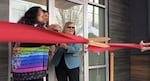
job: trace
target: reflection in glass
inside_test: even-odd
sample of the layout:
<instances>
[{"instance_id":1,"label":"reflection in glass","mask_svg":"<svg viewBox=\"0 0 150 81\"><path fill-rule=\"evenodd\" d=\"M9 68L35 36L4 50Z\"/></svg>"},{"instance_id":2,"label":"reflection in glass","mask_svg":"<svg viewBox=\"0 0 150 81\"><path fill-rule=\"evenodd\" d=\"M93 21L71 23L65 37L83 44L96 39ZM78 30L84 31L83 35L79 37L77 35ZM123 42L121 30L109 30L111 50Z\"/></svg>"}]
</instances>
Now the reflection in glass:
<instances>
[{"instance_id":1,"label":"reflection in glass","mask_svg":"<svg viewBox=\"0 0 150 81\"><path fill-rule=\"evenodd\" d=\"M105 68L101 68L99 69L90 69L89 74L89 81L107 81L105 80L106 76L106 71L105 73L106 69Z\"/></svg>"},{"instance_id":2,"label":"reflection in glass","mask_svg":"<svg viewBox=\"0 0 150 81\"><path fill-rule=\"evenodd\" d=\"M89 25L88 30L88 36L89 38L98 37L104 37L105 36L104 32L105 34L104 30L105 26L104 20L105 21L104 19L105 15L104 17L105 12L104 14L104 9L94 6L90 5L88 7L88 27ZM105 64L105 54L101 53L93 53L89 52L89 65L100 65Z\"/></svg>"},{"instance_id":3,"label":"reflection in glass","mask_svg":"<svg viewBox=\"0 0 150 81\"><path fill-rule=\"evenodd\" d=\"M66 9L63 8L65 7L61 8L55 8L55 19L56 23L60 24L62 27L63 27L66 22L71 21L75 23L76 27L76 31L77 35L83 36L83 6L82 5L78 5L74 3L75 4L71 6ZM65 5L63 6L68 6L66 5ZM73 4L72 2L71 4Z\"/></svg>"}]
</instances>

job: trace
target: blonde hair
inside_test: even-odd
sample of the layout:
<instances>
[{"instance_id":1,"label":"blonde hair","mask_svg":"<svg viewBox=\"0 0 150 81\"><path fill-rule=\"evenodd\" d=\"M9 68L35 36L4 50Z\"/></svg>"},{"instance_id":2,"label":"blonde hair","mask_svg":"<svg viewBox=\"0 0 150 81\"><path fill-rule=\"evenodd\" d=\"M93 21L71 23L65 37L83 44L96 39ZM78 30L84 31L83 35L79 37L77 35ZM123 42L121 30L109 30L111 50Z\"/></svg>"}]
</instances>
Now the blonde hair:
<instances>
[{"instance_id":1,"label":"blonde hair","mask_svg":"<svg viewBox=\"0 0 150 81\"><path fill-rule=\"evenodd\" d=\"M50 30L53 30L53 28L58 27L62 28L61 27L59 24L52 24L48 26L49 31Z\"/></svg>"},{"instance_id":2,"label":"blonde hair","mask_svg":"<svg viewBox=\"0 0 150 81\"><path fill-rule=\"evenodd\" d=\"M63 31L65 34L65 30L69 25L73 24L74 25L76 24L73 22L69 21L67 22L66 22L64 26ZM74 35L76 35L76 31L74 27Z\"/></svg>"}]
</instances>

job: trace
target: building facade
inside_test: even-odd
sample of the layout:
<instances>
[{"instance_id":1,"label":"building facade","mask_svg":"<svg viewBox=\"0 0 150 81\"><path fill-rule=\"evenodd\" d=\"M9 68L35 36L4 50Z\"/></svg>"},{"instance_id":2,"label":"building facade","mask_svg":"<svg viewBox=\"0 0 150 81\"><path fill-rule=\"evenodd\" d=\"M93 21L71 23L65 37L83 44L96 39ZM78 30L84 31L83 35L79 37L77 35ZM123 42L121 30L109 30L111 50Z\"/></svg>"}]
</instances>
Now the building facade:
<instances>
[{"instance_id":1,"label":"building facade","mask_svg":"<svg viewBox=\"0 0 150 81\"><path fill-rule=\"evenodd\" d=\"M149 18L148 11L150 11L148 7L149 0L145 0L93 0L1 0L0 3L0 20L8 21L13 22L17 22L20 17L23 16L24 12L28 9L33 6L40 6L44 9L49 11L49 24L53 23L57 23L61 25L63 27L64 23L68 21L74 21L77 27L77 34L84 37L88 38L95 37L102 37L106 36L111 38L110 42L115 43L125 43L134 42L138 43L140 40L144 39L149 38L149 34L144 32L150 32L149 30L149 26L148 22ZM81 54L82 64L80 70L80 80L83 81L110 81L109 76L110 78L109 57L109 52L101 53L94 53L88 52L86 48L88 46L84 45L83 46L83 50ZM134 77L135 76L134 72L131 68L133 62L131 53L133 55L140 54L139 50L132 50L124 49L126 50L114 51L115 55L115 81L129 81L133 79L133 80L142 81L146 81L150 80L147 76L146 79L142 80L138 78ZM0 81L4 81L5 80L10 81L12 80L11 69L11 47L12 49L11 43L0 43L0 51L3 55L0 55ZM48 73L49 77L49 81L56 81L54 69L54 66L50 64ZM140 26L145 26L141 29L140 27ZM137 19L139 19L144 19L141 21ZM146 56L148 56L149 57L150 56L146 54ZM149 60L145 60L149 62L150 64ZM135 32L139 31L139 33ZM145 67L149 68L149 66ZM141 33L140 30L142 31Z\"/></svg>"}]
</instances>

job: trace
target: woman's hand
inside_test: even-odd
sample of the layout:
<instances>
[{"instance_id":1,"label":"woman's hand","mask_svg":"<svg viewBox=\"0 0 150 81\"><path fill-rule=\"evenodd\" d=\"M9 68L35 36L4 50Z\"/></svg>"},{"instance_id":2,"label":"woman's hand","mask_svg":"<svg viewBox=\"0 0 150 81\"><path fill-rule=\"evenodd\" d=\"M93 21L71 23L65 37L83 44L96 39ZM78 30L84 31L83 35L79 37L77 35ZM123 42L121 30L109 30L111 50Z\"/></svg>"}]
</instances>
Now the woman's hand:
<instances>
[{"instance_id":1,"label":"woman's hand","mask_svg":"<svg viewBox=\"0 0 150 81\"><path fill-rule=\"evenodd\" d=\"M140 45L145 46L150 46L150 45L149 41L148 43L144 43L143 40L140 42Z\"/></svg>"},{"instance_id":2,"label":"woman's hand","mask_svg":"<svg viewBox=\"0 0 150 81\"><path fill-rule=\"evenodd\" d=\"M150 50L150 43L144 43L143 40L140 42L141 48L141 52L142 52Z\"/></svg>"},{"instance_id":3,"label":"woman's hand","mask_svg":"<svg viewBox=\"0 0 150 81\"><path fill-rule=\"evenodd\" d=\"M142 47L141 49L141 53L142 52L149 50L150 50L150 47Z\"/></svg>"},{"instance_id":4,"label":"woman's hand","mask_svg":"<svg viewBox=\"0 0 150 81\"><path fill-rule=\"evenodd\" d=\"M59 47L63 47L61 48L67 49L68 48L67 44L63 43L62 44L61 43Z\"/></svg>"}]
</instances>

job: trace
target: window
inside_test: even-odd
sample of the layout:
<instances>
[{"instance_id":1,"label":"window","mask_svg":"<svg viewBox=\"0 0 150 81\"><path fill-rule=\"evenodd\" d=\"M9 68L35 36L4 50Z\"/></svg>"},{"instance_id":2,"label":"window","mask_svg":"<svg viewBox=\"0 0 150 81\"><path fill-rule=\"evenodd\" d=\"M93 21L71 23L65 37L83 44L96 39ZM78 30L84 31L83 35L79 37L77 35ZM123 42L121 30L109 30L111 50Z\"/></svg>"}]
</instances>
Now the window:
<instances>
[{"instance_id":1,"label":"window","mask_svg":"<svg viewBox=\"0 0 150 81\"><path fill-rule=\"evenodd\" d=\"M89 2L96 3L96 4L100 4L104 5L105 4L105 0L89 0Z\"/></svg>"},{"instance_id":2,"label":"window","mask_svg":"<svg viewBox=\"0 0 150 81\"><path fill-rule=\"evenodd\" d=\"M90 70L89 74L90 78L89 76L89 81L106 81L106 69L105 68L97 69L99 68Z\"/></svg>"},{"instance_id":3,"label":"window","mask_svg":"<svg viewBox=\"0 0 150 81\"><path fill-rule=\"evenodd\" d=\"M107 30L106 23L106 13L107 15L106 10L106 6L104 4L105 0L89 0L88 11L88 36L89 38L98 37L105 37L107 32L104 31ZM107 66L108 64L108 59L109 61L107 54L105 53L95 53L89 52L88 59L89 57L89 81L106 81L109 79L105 76L110 74L107 73L107 71L109 67Z\"/></svg>"}]
</instances>

